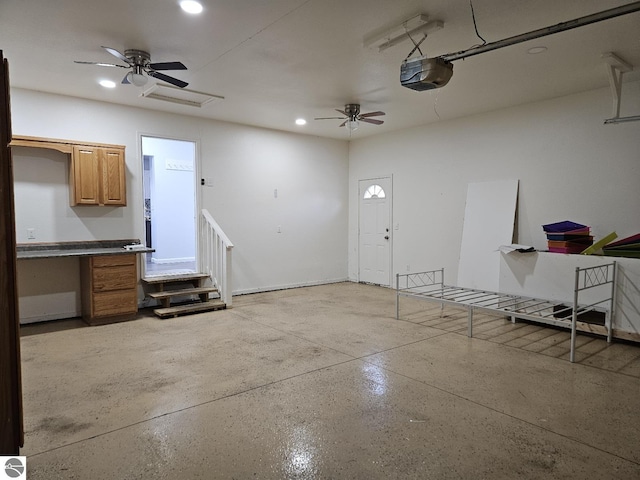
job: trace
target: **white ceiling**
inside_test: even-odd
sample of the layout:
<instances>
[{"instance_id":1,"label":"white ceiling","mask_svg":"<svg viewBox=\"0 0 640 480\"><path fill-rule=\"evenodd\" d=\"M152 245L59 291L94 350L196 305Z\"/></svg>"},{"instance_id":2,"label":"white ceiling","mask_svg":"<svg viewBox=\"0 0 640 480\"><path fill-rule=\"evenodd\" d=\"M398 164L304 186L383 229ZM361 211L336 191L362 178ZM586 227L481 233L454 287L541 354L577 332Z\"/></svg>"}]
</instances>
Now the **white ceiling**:
<instances>
[{"instance_id":1,"label":"white ceiling","mask_svg":"<svg viewBox=\"0 0 640 480\"><path fill-rule=\"evenodd\" d=\"M400 64L413 47L409 41L381 52L362 46L365 36L421 13L444 22L444 29L431 34L422 45L423 53L433 56L459 51L481 43L475 34L468 0L202 0L204 11L199 17L182 13L176 0L1 0L0 5L0 48L10 63L11 86L23 88L327 137L350 138L339 120L313 121L314 117L334 116L345 103L360 103L362 112L385 110L384 125L363 125L352 136L362 137L607 86L608 80L602 53L613 52L634 66L640 66L640 13L631 14L454 62L454 75L448 85L435 91L415 92L399 85ZM627 0L473 0L478 30L488 43L632 2ZM138 49L150 51L153 62L182 61L189 71L165 72L190 83L187 88L221 96L226 99L198 109L139 97L150 86L119 85L126 70L73 63L77 60L118 62L101 48L102 44L119 50ZM104 77L118 82L116 89L106 90L96 82ZM539 55L526 54L529 47L544 45L549 50ZM302 128L293 123L299 116L310 121ZM637 70L625 76L625 80L639 79Z\"/></svg>"}]
</instances>

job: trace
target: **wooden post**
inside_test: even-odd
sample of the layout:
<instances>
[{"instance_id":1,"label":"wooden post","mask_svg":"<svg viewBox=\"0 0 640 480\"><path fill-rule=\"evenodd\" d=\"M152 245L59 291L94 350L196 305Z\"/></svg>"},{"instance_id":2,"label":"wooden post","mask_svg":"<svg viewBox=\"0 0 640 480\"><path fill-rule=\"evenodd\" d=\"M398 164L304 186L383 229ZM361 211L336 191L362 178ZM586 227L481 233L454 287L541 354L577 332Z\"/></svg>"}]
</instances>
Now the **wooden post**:
<instances>
[{"instance_id":1,"label":"wooden post","mask_svg":"<svg viewBox=\"0 0 640 480\"><path fill-rule=\"evenodd\" d=\"M0 221L0 455L19 455L19 448L24 444L22 409L22 401L18 302L16 282L16 248L12 161L10 144L11 138L11 126L8 65L0 49Z\"/></svg>"}]
</instances>

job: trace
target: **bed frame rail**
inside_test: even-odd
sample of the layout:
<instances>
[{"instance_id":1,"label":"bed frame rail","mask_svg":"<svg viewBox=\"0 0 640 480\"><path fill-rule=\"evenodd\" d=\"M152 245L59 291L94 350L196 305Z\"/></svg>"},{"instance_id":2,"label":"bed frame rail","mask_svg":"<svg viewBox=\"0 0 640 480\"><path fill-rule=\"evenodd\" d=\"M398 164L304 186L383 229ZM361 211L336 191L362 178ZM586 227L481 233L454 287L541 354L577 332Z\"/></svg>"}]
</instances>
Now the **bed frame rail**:
<instances>
[{"instance_id":1,"label":"bed frame rail","mask_svg":"<svg viewBox=\"0 0 640 480\"><path fill-rule=\"evenodd\" d=\"M396 319L400 317L400 296L418 298L440 303L442 312L444 305L466 306L468 311L467 332L469 337L473 337L473 316L474 310L488 311L492 313L507 314L515 324L517 318L571 329L570 361L575 362L576 325L581 315L593 311L602 311L605 315L605 325L608 343L612 341L612 326L615 303L615 291L616 263L612 263L590 267L576 267L573 301L573 305L568 306L558 301L445 285L444 280L444 268L422 272L396 275ZM591 300L595 296L596 300L589 303L583 301L585 290L595 290L591 292Z\"/></svg>"}]
</instances>

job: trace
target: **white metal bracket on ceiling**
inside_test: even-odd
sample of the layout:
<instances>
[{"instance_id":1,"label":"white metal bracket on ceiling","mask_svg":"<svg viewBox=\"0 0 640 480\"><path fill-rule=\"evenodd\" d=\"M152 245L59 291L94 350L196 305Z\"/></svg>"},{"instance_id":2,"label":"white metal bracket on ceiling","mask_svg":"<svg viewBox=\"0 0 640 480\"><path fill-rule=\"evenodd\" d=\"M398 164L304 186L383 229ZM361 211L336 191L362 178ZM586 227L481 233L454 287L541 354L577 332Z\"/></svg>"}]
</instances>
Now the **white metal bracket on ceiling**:
<instances>
[{"instance_id":1,"label":"white metal bracket on ceiling","mask_svg":"<svg viewBox=\"0 0 640 480\"><path fill-rule=\"evenodd\" d=\"M420 34L427 35L444 28L444 22L439 20L430 21L428 15L424 14L419 14L405 20L400 23L393 22L390 26L388 25L366 36L363 40L363 46L366 48L377 48L381 52Z\"/></svg>"},{"instance_id":2,"label":"white metal bracket on ceiling","mask_svg":"<svg viewBox=\"0 0 640 480\"><path fill-rule=\"evenodd\" d=\"M622 93L622 80L623 74L632 71L633 67L628 63L609 51L601 56L606 63L607 71L613 99L613 117L604 121L604 124L611 124L634 121L640 120L640 115L623 117L620 117L620 113Z\"/></svg>"}]
</instances>

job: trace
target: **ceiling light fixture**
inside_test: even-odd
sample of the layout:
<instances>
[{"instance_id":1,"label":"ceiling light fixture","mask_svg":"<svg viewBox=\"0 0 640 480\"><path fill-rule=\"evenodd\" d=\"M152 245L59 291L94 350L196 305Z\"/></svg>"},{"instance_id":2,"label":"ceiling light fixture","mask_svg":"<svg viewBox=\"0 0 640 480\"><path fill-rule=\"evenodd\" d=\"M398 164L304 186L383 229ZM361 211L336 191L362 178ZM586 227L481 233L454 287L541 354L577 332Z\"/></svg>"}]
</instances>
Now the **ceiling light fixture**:
<instances>
[{"instance_id":1,"label":"ceiling light fixture","mask_svg":"<svg viewBox=\"0 0 640 480\"><path fill-rule=\"evenodd\" d=\"M296 125L302 126L306 124L307 122L306 120L302 118L299 118L295 120Z\"/></svg>"},{"instance_id":2,"label":"ceiling light fixture","mask_svg":"<svg viewBox=\"0 0 640 480\"><path fill-rule=\"evenodd\" d=\"M358 129L359 127L360 122L356 119L350 119L346 120L345 125L350 132L352 132Z\"/></svg>"},{"instance_id":3,"label":"ceiling light fixture","mask_svg":"<svg viewBox=\"0 0 640 480\"><path fill-rule=\"evenodd\" d=\"M186 12L192 14L198 14L202 12L203 8L202 4L196 1L192 0L184 0L180 2L180 7Z\"/></svg>"},{"instance_id":4,"label":"ceiling light fixture","mask_svg":"<svg viewBox=\"0 0 640 480\"><path fill-rule=\"evenodd\" d=\"M138 73L131 71L126 76L127 81L132 84L136 86L141 87L147 84L148 80L146 76L140 73Z\"/></svg>"},{"instance_id":5,"label":"ceiling light fixture","mask_svg":"<svg viewBox=\"0 0 640 480\"><path fill-rule=\"evenodd\" d=\"M99 83L102 87L109 88L111 89L116 87L116 83L114 81L108 80L103 80L99 81Z\"/></svg>"},{"instance_id":6,"label":"ceiling light fixture","mask_svg":"<svg viewBox=\"0 0 640 480\"><path fill-rule=\"evenodd\" d=\"M543 53L547 51L547 47L543 46L537 46L535 47L529 48L527 51L528 54L538 54Z\"/></svg>"}]
</instances>

